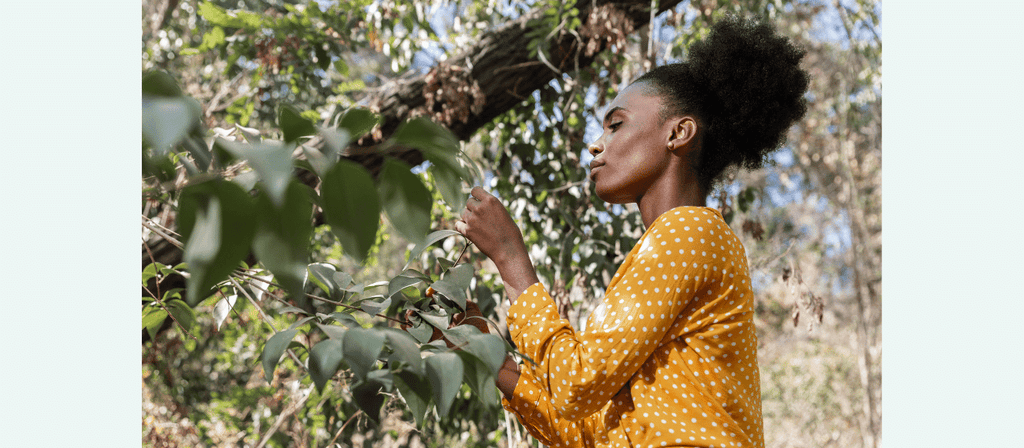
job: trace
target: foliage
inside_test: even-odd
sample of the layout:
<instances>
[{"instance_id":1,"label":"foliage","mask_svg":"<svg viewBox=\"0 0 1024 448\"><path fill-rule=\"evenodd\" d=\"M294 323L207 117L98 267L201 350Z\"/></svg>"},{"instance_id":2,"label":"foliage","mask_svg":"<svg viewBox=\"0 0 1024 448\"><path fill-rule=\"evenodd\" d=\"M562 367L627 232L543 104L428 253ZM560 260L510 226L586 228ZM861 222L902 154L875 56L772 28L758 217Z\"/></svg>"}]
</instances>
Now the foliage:
<instances>
[{"instance_id":1,"label":"foliage","mask_svg":"<svg viewBox=\"0 0 1024 448\"><path fill-rule=\"evenodd\" d=\"M875 443L879 377L880 243L880 47L877 4L867 1L838 3L750 0L695 0L658 16L655 27L632 28L612 14L598 34L614 45L574 72L563 73L463 141L427 119L413 120L391 134L382 136L373 102L409 76L456 56L459 48L537 7L545 11L530 20L530 46L543 70L550 70L551 36L577 31L585 20L571 3L540 1L530 5L493 2L308 2L215 0L195 3L170 1L143 5L154 19L143 35L143 241L175 240L184 246L186 263L170 266L150 261L143 263L144 387L148 402L168 404L144 409L144 442L153 447L175 440L190 446L236 444L382 446L509 446L523 438L499 411L492 380L494 355L511 349L499 337L448 331L448 319L471 298L503 328L502 284L490 264L450 230L469 184L482 184L504 201L523 231L538 271L567 318L581 325L643 228L634 207L609 206L596 198L587 179L585 141L596 139L597 115L620 87L652 64L684 58L686 46L722 14L737 11L768 17L810 51L806 63L812 74L810 110L769 170L734 174L710 198L743 237L755 277L766 427L787 428L769 434L769 446L817 446L841 429L844 447ZM415 168L391 157L376 171L368 171L350 151L368 133L386 141L375 152L417 147L430 163ZM467 346L460 352L425 340L434 327ZM842 42L820 37L823 20L842 32ZM408 334L395 329L407 309L416 311ZM154 424L154 420L174 422L177 440ZM804 386L785 379L805 375Z\"/></svg>"}]
</instances>

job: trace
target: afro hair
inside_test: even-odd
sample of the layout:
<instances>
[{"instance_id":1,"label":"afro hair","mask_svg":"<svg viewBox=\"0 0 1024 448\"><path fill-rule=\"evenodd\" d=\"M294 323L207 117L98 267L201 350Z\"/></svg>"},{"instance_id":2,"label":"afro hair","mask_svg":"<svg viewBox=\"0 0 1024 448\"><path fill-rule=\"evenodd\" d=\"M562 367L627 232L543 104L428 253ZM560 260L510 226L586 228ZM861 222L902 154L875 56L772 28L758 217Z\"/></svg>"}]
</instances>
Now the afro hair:
<instances>
[{"instance_id":1,"label":"afro hair","mask_svg":"<svg viewBox=\"0 0 1024 448\"><path fill-rule=\"evenodd\" d=\"M754 169L763 166L769 154L783 145L789 127L803 116L807 108L804 95L809 83L808 74L798 66L805 52L777 33L771 25L751 19L730 16L715 23L706 38L691 45L686 62L658 66L633 82L647 82L661 94L665 103L664 117L694 114L703 130L702 146L695 168L701 188L707 193L726 168L733 165Z\"/></svg>"}]
</instances>

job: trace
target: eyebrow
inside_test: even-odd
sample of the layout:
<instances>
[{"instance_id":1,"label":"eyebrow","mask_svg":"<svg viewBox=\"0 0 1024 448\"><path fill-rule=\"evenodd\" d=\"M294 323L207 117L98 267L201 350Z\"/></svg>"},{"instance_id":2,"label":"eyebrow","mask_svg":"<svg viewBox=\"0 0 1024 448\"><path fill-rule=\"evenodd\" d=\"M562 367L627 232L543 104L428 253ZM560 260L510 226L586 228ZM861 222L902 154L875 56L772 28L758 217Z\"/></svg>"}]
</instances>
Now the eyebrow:
<instances>
[{"instance_id":1,"label":"eyebrow","mask_svg":"<svg viewBox=\"0 0 1024 448\"><path fill-rule=\"evenodd\" d=\"M603 123L607 123L610 118L613 114L615 112L621 110L625 111L626 109L620 106L617 106L612 108L608 111L606 113L603 120Z\"/></svg>"}]
</instances>

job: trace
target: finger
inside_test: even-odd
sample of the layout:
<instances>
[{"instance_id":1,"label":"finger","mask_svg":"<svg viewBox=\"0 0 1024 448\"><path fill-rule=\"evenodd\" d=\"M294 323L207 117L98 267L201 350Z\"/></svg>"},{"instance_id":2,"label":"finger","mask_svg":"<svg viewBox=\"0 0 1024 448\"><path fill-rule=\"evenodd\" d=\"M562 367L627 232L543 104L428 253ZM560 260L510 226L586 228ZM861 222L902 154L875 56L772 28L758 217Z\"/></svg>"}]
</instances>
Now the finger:
<instances>
[{"instance_id":1,"label":"finger","mask_svg":"<svg viewBox=\"0 0 1024 448\"><path fill-rule=\"evenodd\" d=\"M485 191L481 186L477 186L472 189L470 193L472 197L476 199L481 201L491 195Z\"/></svg>"},{"instance_id":2,"label":"finger","mask_svg":"<svg viewBox=\"0 0 1024 448\"><path fill-rule=\"evenodd\" d=\"M465 236L468 229L467 228L467 224L462 220L457 220L455 223L455 230L461 234Z\"/></svg>"}]
</instances>

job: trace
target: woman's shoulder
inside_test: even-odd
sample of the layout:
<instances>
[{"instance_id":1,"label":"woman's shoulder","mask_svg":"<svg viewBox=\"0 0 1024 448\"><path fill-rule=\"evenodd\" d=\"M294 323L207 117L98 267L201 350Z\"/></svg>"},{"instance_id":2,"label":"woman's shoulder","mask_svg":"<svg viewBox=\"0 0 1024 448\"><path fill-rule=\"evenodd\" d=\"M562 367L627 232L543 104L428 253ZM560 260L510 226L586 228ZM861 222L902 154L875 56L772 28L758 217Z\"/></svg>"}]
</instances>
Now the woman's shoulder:
<instances>
[{"instance_id":1,"label":"woman's shoulder","mask_svg":"<svg viewBox=\"0 0 1024 448\"><path fill-rule=\"evenodd\" d=\"M658 217L645 234L641 241L638 253L639 257L670 256L681 256L687 258L702 258L706 257L719 260L735 255L744 253L741 243L718 210L706 207L681 206L668 210Z\"/></svg>"}]
</instances>

